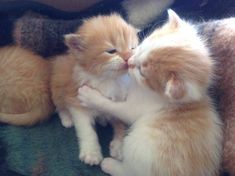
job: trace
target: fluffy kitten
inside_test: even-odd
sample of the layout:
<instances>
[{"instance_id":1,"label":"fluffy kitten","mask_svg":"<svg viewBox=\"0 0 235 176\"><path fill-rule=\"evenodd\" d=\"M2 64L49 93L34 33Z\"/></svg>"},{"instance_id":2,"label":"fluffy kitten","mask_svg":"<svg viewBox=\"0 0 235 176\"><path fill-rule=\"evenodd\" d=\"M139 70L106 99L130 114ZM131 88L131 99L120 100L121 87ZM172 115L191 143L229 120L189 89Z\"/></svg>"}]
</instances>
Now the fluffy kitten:
<instances>
[{"instance_id":1,"label":"fluffy kitten","mask_svg":"<svg viewBox=\"0 0 235 176\"><path fill-rule=\"evenodd\" d=\"M0 95L1 99L0 104L0 122L8 123L15 125L32 125L40 121L47 119L54 110L53 104L51 100L50 88L49 87L50 67L50 63L47 61L31 52L16 46L6 47L0 49Z\"/></svg>"},{"instance_id":2,"label":"fluffy kitten","mask_svg":"<svg viewBox=\"0 0 235 176\"><path fill-rule=\"evenodd\" d=\"M86 163L91 165L98 164L102 160L102 156L97 136L93 127L95 117L99 115L105 117L101 112L87 108L81 107L77 97L77 91L79 87L85 84L95 88L114 101L123 101L126 97L125 76L127 72L127 61L132 53L132 49L135 48L138 43L138 39L134 28L126 23L120 16L115 14L108 16L98 16L86 20L76 33L65 35L65 42L69 49L68 54L58 57L53 63L53 71L51 84L53 99L62 122L65 127L69 127L74 124L79 140L80 150L79 158ZM110 147L112 156L121 158L119 150L121 143L120 139L123 134L123 126L119 123L114 122L114 138ZM110 119L107 115L106 118Z\"/></svg>"},{"instance_id":3,"label":"fluffy kitten","mask_svg":"<svg viewBox=\"0 0 235 176\"><path fill-rule=\"evenodd\" d=\"M132 79L132 83L126 101L122 102L114 102L104 97L96 90L85 86L79 89L79 93L78 97L82 105L94 108L101 111L105 111L132 125L130 128L129 134L125 137L123 147L123 160L119 161L112 158L108 158L104 159L101 165L103 171L114 176L214 176L218 174L221 159L222 147L222 136L221 123L211 104L211 101L207 94L207 89L211 80L213 63L205 46L192 25L180 19L173 11L169 10L169 21L161 28L156 30L148 37L143 42L136 50L134 55L128 61L130 74Z\"/></svg>"},{"instance_id":4,"label":"fluffy kitten","mask_svg":"<svg viewBox=\"0 0 235 176\"><path fill-rule=\"evenodd\" d=\"M235 77L232 75L235 75L235 18L227 18L227 19L205 22L199 25L199 31L208 38L207 42L211 52L216 60L216 68L215 66L216 79L211 90L213 98L217 100L217 107L222 119L224 120L224 134L223 157L223 168L231 175L235 175L235 90Z\"/></svg>"}]
</instances>

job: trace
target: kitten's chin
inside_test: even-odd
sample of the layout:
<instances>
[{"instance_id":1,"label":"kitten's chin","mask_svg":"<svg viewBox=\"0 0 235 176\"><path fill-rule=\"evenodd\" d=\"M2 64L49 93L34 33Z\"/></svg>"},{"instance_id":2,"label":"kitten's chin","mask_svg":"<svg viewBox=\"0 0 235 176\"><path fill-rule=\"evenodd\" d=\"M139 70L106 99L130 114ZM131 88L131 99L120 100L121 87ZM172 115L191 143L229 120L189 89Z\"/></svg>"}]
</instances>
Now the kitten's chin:
<instances>
[{"instance_id":1,"label":"kitten's chin","mask_svg":"<svg viewBox=\"0 0 235 176\"><path fill-rule=\"evenodd\" d=\"M119 74L127 73L128 69L128 65L126 64L122 64L120 65L117 67L116 67L114 71L118 72L116 73Z\"/></svg>"},{"instance_id":2,"label":"kitten's chin","mask_svg":"<svg viewBox=\"0 0 235 176\"><path fill-rule=\"evenodd\" d=\"M127 71L128 69L128 64L126 63L124 64L120 64L117 68L117 70L123 70Z\"/></svg>"},{"instance_id":3,"label":"kitten's chin","mask_svg":"<svg viewBox=\"0 0 235 176\"><path fill-rule=\"evenodd\" d=\"M132 79L136 80L137 83L141 85L143 85L145 81L145 78L140 75L137 69L129 68L128 71L129 75L133 78Z\"/></svg>"}]
</instances>

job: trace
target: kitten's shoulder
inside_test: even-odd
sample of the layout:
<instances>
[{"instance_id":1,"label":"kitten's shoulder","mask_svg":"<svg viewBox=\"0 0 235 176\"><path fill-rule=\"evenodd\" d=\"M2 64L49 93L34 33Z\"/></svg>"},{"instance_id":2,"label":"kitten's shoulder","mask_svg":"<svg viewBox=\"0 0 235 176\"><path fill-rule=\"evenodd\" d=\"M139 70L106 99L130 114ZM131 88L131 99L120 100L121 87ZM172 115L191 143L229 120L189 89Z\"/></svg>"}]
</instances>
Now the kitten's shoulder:
<instances>
[{"instance_id":1,"label":"kitten's shoulder","mask_svg":"<svg viewBox=\"0 0 235 176\"><path fill-rule=\"evenodd\" d=\"M76 59L70 54L65 54L63 55L59 55L52 58L51 59L52 67L54 71L65 72L67 72L73 68L75 63L76 63Z\"/></svg>"}]
</instances>

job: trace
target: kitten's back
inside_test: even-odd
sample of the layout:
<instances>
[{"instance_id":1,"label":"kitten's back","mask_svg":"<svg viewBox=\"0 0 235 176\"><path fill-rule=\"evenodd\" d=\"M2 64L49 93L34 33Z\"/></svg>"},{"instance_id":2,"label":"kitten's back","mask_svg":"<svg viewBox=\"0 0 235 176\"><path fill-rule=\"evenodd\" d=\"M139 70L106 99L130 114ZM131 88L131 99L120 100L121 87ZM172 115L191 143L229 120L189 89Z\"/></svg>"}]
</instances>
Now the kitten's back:
<instances>
[{"instance_id":1,"label":"kitten's back","mask_svg":"<svg viewBox=\"0 0 235 176\"><path fill-rule=\"evenodd\" d=\"M0 105L0 121L16 125L30 125L42 120L46 119L53 111L53 106L52 102L50 98L49 79L50 71L50 66L49 62L36 55L31 52L26 50L19 47L11 46L13 47L5 47L0 49L0 96L1 100Z\"/></svg>"}]
</instances>

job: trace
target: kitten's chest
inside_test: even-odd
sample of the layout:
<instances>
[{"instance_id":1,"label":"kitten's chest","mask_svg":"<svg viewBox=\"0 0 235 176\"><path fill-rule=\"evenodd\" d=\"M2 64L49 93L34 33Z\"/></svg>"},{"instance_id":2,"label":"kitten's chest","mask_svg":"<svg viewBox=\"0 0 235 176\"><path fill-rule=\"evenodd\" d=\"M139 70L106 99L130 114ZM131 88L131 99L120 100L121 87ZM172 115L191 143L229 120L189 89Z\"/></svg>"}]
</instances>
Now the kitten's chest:
<instances>
[{"instance_id":1,"label":"kitten's chest","mask_svg":"<svg viewBox=\"0 0 235 176\"><path fill-rule=\"evenodd\" d=\"M114 101L123 101L125 99L126 95L127 92L126 87L116 80L107 80L103 81L97 80L95 80L90 82L90 86L95 88L101 92L104 96Z\"/></svg>"},{"instance_id":2,"label":"kitten's chest","mask_svg":"<svg viewBox=\"0 0 235 176\"><path fill-rule=\"evenodd\" d=\"M123 101L126 97L129 85L129 77L127 74L119 76L115 78L107 78L94 76L87 73L82 70L81 67L77 66L76 66L73 71L73 78L76 84L80 85L84 85L85 84L99 91L106 97L114 101Z\"/></svg>"}]
</instances>

